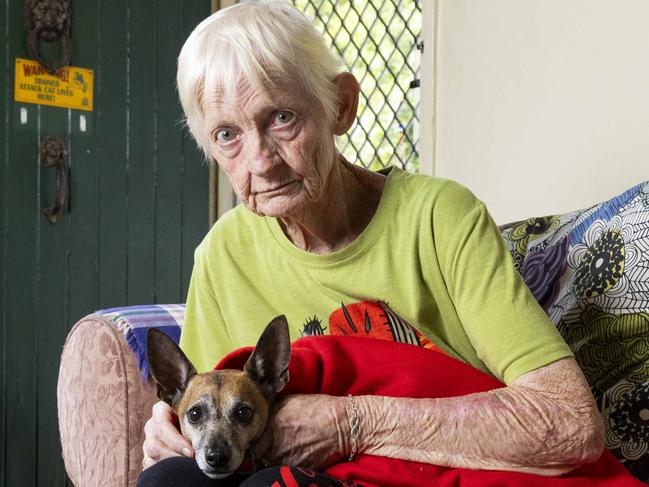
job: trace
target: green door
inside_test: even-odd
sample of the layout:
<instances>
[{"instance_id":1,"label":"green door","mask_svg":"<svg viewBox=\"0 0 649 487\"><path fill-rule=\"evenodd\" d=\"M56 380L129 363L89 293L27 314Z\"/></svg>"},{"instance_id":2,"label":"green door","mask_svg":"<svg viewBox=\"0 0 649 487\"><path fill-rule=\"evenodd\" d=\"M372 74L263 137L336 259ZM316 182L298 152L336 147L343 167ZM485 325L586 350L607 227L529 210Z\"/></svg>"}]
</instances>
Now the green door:
<instances>
[{"instance_id":1,"label":"green door","mask_svg":"<svg viewBox=\"0 0 649 487\"><path fill-rule=\"evenodd\" d=\"M61 348L72 323L94 310L118 305L183 302L192 266L194 248L208 229L208 168L187 134L180 130L181 113L175 90L176 58L183 41L195 25L210 12L210 0L111 0L72 0L72 29L73 49L71 65L94 70L94 108L92 112L14 102L14 59L27 57L24 0L3 0L0 7L0 78L4 87L0 101L0 278L1 365L0 442L0 487L59 486L67 484L58 436L56 401L56 386ZM43 209L54 205L56 173L39 162L39 142L47 135L62 137L68 149L69 181L65 210L55 225L44 216Z\"/></svg>"}]
</instances>

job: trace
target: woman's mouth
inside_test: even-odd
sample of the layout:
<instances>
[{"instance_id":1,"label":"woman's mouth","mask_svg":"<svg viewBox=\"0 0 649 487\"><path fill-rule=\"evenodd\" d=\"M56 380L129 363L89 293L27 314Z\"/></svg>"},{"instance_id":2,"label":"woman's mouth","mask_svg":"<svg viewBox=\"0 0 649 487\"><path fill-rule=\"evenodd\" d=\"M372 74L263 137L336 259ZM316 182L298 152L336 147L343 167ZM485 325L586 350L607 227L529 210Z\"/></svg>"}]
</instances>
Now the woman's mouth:
<instances>
[{"instance_id":1,"label":"woman's mouth","mask_svg":"<svg viewBox=\"0 0 649 487\"><path fill-rule=\"evenodd\" d=\"M255 194L268 194L280 191L285 188L297 182L296 180L292 181L291 181L277 185L261 190L256 191Z\"/></svg>"}]
</instances>

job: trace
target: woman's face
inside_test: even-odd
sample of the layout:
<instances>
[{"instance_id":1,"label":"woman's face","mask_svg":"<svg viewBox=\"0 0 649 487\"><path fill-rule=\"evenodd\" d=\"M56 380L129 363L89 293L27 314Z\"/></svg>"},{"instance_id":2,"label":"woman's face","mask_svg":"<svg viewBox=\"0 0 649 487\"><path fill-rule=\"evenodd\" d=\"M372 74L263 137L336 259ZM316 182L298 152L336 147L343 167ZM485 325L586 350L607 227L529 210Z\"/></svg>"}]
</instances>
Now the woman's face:
<instances>
[{"instance_id":1,"label":"woman's face","mask_svg":"<svg viewBox=\"0 0 649 487\"><path fill-rule=\"evenodd\" d=\"M321 108L296 94L296 90L277 88L266 90L255 90L248 84L243 84L228 97L207 96L205 104L205 127L209 141L209 151L226 173L236 193L250 210L262 216L289 217L298 214L311 203L319 201L323 194L325 184L335 160L335 149L332 128Z\"/></svg>"}]
</instances>

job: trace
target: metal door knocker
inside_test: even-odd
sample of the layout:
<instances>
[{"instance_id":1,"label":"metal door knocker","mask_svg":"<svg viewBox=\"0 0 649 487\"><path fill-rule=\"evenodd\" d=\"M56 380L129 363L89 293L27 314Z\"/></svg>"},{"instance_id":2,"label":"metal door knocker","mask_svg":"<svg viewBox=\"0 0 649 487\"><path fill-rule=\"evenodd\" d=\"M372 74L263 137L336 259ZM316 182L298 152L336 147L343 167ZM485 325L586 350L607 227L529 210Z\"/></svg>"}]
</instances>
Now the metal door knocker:
<instances>
[{"instance_id":1,"label":"metal door knocker","mask_svg":"<svg viewBox=\"0 0 649 487\"><path fill-rule=\"evenodd\" d=\"M44 208L43 212L48 218L53 225L57 222L61 210L64 206L66 201L67 179L67 170L65 162L68 152L64 141L60 138L51 136L47 136L41 143L40 149L41 161L45 167L56 169L56 193L54 205L50 208Z\"/></svg>"},{"instance_id":2,"label":"metal door knocker","mask_svg":"<svg viewBox=\"0 0 649 487\"><path fill-rule=\"evenodd\" d=\"M28 50L30 57L36 60L47 69L49 73L55 75L59 69L70 64L72 46L70 33L71 21L71 13L70 0L27 0L27 10L26 15L27 29L29 33L28 40ZM61 41L63 54L60 60L49 61L44 59L40 52L40 40L51 42Z\"/></svg>"}]
</instances>

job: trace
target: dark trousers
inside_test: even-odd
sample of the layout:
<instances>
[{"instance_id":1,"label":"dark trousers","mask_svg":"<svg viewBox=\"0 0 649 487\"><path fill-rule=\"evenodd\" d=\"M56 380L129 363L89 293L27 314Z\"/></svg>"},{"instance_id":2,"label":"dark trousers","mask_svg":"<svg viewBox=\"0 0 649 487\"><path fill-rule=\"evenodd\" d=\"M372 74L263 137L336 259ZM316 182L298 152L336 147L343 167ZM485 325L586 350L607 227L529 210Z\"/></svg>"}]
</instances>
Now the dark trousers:
<instances>
[{"instance_id":1,"label":"dark trousers","mask_svg":"<svg viewBox=\"0 0 649 487\"><path fill-rule=\"evenodd\" d=\"M138 480L137 487L287 487L351 487L356 484L341 481L317 472L294 467L273 467L261 470L252 474L234 474L224 479L211 479L202 472L194 459L183 457L173 457L161 461L143 471Z\"/></svg>"}]
</instances>

